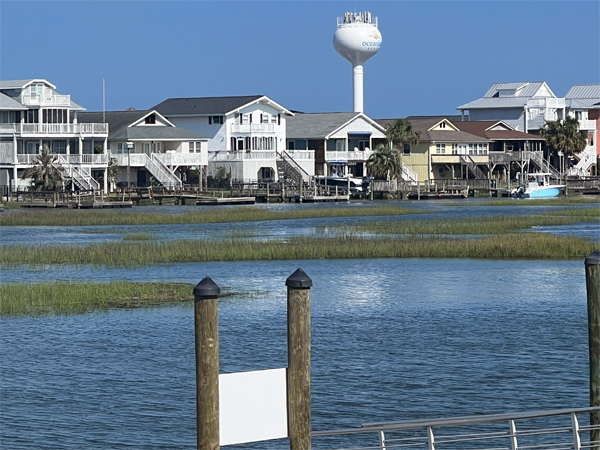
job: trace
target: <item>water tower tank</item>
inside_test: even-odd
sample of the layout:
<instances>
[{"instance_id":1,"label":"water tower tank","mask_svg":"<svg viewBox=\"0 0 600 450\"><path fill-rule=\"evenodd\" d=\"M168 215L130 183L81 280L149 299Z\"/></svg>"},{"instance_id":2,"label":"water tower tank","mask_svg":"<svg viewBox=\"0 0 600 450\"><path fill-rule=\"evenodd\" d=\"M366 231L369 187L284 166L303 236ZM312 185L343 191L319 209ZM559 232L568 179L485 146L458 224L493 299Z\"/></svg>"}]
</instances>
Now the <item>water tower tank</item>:
<instances>
[{"instance_id":1,"label":"water tower tank","mask_svg":"<svg viewBox=\"0 0 600 450\"><path fill-rule=\"evenodd\" d=\"M362 12L358 13L346 12L344 16L337 19L337 29L334 35L333 43L336 50L339 54L352 63L353 69L354 112L363 112L364 108L363 99L363 65L366 61L377 53L382 43L382 37L377 25L377 18L372 16L370 12Z\"/></svg>"}]
</instances>

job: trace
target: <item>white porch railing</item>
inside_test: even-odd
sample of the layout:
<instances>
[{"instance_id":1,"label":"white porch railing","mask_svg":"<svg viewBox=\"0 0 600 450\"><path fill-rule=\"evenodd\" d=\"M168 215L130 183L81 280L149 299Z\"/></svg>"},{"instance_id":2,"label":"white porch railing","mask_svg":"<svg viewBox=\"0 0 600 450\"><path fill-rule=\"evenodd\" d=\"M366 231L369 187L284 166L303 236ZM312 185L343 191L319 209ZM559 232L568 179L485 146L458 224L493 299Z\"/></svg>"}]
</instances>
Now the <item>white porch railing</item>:
<instances>
[{"instance_id":1,"label":"white porch railing","mask_svg":"<svg viewBox=\"0 0 600 450\"><path fill-rule=\"evenodd\" d=\"M253 160L257 159L268 160L276 160L276 151L236 151L232 152L226 151L228 152L221 152L209 153L209 161L230 161Z\"/></svg>"},{"instance_id":2,"label":"white porch railing","mask_svg":"<svg viewBox=\"0 0 600 450\"><path fill-rule=\"evenodd\" d=\"M285 150L289 156L290 156L295 160L314 160L314 155L315 151L313 150Z\"/></svg>"},{"instance_id":3,"label":"white porch railing","mask_svg":"<svg viewBox=\"0 0 600 450\"><path fill-rule=\"evenodd\" d=\"M325 151L325 157L326 161L367 161L374 152L370 150L358 151Z\"/></svg>"},{"instance_id":4,"label":"white porch railing","mask_svg":"<svg viewBox=\"0 0 600 450\"><path fill-rule=\"evenodd\" d=\"M0 134L40 135L87 135L105 137L108 135L108 124L96 123L57 124L44 124L14 123L12 124L0 124Z\"/></svg>"},{"instance_id":5,"label":"white porch railing","mask_svg":"<svg viewBox=\"0 0 600 450\"><path fill-rule=\"evenodd\" d=\"M154 158L158 159L163 163L168 166L198 166L207 165L208 161L206 152L198 153L188 153L168 152L166 153L157 153L153 154Z\"/></svg>"},{"instance_id":6,"label":"white porch railing","mask_svg":"<svg viewBox=\"0 0 600 450\"><path fill-rule=\"evenodd\" d=\"M591 165L595 163L597 159L596 155L591 153L586 152L582 152L578 155L580 159L577 164L570 168L567 172L568 175L575 176L589 176L589 170Z\"/></svg>"},{"instance_id":7,"label":"white porch railing","mask_svg":"<svg viewBox=\"0 0 600 450\"><path fill-rule=\"evenodd\" d=\"M402 178L404 181L408 181L414 183L418 183L418 174L411 168L406 164L402 161Z\"/></svg>"},{"instance_id":8,"label":"white porch railing","mask_svg":"<svg viewBox=\"0 0 600 450\"><path fill-rule=\"evenodd\" d=\"M264 124L260 123L258 124L231 124L231 132L234 133L275 133L275 124Z\"/></svg>"},{"instance_id":9,"label":"white porch railing","mask_svg":"<svg viewBox=\"0 0 600 450\"><path fill-rule=\"evenodd\" d=\"M582 130L586 130L595 131L596 129L596 120L582 119L578 121L579 129Z\"/></svg>"},{"instance_id":10,"label":"white porch railing","mask_svg":"<svg viewBox=\"0 0 600 450\"><path fill-rule=\"evenodd\" d=\"M536 107L561 108L565 108L566 103L564 98L553 98L547 97L549 98L531 98L527 100L527 107Z\"/></svg>"},{"instance_id":11,"label":"white porch railing","mask_svg":"<svg viewBox=\"0 0 600 450\"><path fill-rule=\"evenodd\" d=\"M32 106L70 106L70 95L61 95L57 94L49 95L37 95L33 96L24 94L21 97L21 101L23 105Z\"/></svg>"}]
</instances>

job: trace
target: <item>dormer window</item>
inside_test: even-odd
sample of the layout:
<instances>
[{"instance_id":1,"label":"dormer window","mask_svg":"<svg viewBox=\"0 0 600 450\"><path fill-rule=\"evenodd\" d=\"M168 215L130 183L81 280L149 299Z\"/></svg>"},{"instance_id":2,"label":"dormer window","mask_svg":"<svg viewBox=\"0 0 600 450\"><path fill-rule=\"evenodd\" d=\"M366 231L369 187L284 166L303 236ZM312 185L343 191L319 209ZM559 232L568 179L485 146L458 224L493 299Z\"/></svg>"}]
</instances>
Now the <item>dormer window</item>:
<instances>
[{"instance_id":1,"label":"dormer window","mask_svg":"<svg viewBox=\"0 0 600 450\"><path fill-rule=\"evenodd\" d=\"M156 118L155 114L151 114L145 118L145 124L155 124L156 122Z\"/></svg>"}]
</instances>

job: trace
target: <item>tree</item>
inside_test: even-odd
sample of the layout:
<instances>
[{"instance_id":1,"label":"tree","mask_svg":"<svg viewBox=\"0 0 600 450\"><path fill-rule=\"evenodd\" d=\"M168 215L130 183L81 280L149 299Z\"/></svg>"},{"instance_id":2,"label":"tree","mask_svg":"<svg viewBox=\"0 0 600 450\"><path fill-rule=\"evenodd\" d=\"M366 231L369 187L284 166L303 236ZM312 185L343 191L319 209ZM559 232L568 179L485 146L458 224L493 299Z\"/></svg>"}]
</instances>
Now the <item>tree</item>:
<instances>
[{"instance_id":1,"label":"tree","mask_svg":"<svg viewBox=\"0 0 600 450\"><path fill-rule=\"evenodd\" d=\"M62 168L58 162L58 156L51 154L47 145L44 145L33 166L26 169L21 176L22 180L31 179L31 188L35 191L57 191L63 188L64 181L62 172Z\"/></svg>"},{"instance_id":2,"label":"tree","mask_svg":"<svg viewBox=\"0 0 600 450\"><path fill-rule=\"evenodd\" d=\"M567 117L565 120L547 121L544 126L540 131L540 135L544 138L548 147L556 154L561 150L566 158L570 157L584 150L587 144L587 135L585 131L580 130L577 118Z\"/></svg>"},{"instance_id":3,"label":"tree","mask_svg":"<svg viewBox=\"0 0 600 450\"><path fill-rule=\"evenodd\" d=\"M385 133L388 144L391 148L395 148L399 151L404 144L417 145L420 141L420 133L413 130L412 125L408 119L398 119L392 124L386 124L385 129Z\"/></svg>"},{"instance_id":4,"label":"tree","mask_svg":"<svg viewBox=\"0 0 600 450\"><path fill-rule=\"evenodd\" d=\"M379 179L397 179L401 177L402 171L402 163L398 151L390 146L380 144L375 147L373 154L371 155L366 163L367 167L374 178Z\"/></svg>"},{"instance_id":5,"label":"tree","mask_svg":"<svg viewBox=\"0 0 600 450\"><path fill-rule=\"evenodd\" d=\"M207 183L209 188L229 188L231 184L231 176L229 171L223 166L219 166L216 173L214 177L209 175L207 178Z\"/></svg>"}]
</instances>

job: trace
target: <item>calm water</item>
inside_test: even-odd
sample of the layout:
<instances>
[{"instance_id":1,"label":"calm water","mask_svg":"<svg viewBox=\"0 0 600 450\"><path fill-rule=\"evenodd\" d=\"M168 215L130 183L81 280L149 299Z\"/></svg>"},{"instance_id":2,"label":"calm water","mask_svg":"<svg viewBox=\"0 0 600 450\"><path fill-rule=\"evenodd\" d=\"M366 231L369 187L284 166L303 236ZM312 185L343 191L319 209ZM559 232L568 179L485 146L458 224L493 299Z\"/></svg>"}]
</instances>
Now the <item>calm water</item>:
<instances>
[{"instance_id":1,"label":"calm water","mask_svg":"<svg viewBox=\"0 0 600 450\"><path fill-rule=\"evenodd\" d=\"M70 279L180 280L195 283L208 274L220 285L236 291L259 290L266 293L254 299L227 299L220 302L221 371L229 372L282 367L286 365L285 280L299 265L313 278L312 303L312 331L313 429L320 430L355 426L369 422L588 406L588 384L586 300L583 261L497 261L405 259L383 259L185 264L154 266L130 270L98 270L70 267L47 267L35 271L3 270L2 281ZM191 302L184 305L151 309L123 310L95 314L37 318L2 318L0 332L0 447L8 449L195 449L195 391L193 313ZM287 441L236 446L240 448L287 448Z\"/></svg>"},{"instance_id":2,"label":"calm water","mask_svg":"<svg viewBox=\"0 0 600 450\"><path fill-rule=\"evenodd\" d=\"M428 201L397 201L375 202L364 201L348 203L292 204L264 204L247 206L251 208L262 208L274 211L305 209L367 207L385 205L396 205L420 210L429 214L414 214L373 218L369 217L301 219L238 223L166 225L59 227L50 226L22 227L3 226L0 232L0 245L24 244L29 245L58 245L73 244L84 245L101 242L120 242L125 237L135 234L147 234L160 241L186 239L229 239L233 238L276 239L288 238L292 236L309 235L326 236L336 233L335 226L362 223L374 220L384 221L415 220L455 219L491 216L537 214L548 211L565 209L565 206L480 206L481 203L490 199L464 199L462 200ZM547 232L562 235L569 235L583 237L597 241L600 240L600 227L598 221L559 227L541 227L530 231ZM124 214L137 211L177 214L187 211L198 210L214 210L215 207L199 206L144 206L120 211ZM573 206L580 208L594 207L598 205L593 203ZM516 199L514 203L522 203L526 200ZM225 206L217 208L233 208ZM42 214L46 211L38 211Z\"/></svg>"}]
</instances>

